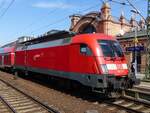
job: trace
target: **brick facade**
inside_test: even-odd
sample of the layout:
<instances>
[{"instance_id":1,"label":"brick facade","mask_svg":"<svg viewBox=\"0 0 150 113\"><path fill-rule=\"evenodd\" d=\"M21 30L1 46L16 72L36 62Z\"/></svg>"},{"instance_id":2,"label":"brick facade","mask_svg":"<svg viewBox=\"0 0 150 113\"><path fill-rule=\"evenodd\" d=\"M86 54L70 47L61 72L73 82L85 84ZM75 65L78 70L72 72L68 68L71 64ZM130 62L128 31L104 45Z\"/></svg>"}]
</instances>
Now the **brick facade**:
<instances>
[{"instance_id":1,"label":"brick facade","mask_svg":"<svg viewBox=\"0 0 150 113\"><path fill-rule=\"evenodd\" d=\"M124 16L123 15L122 13L120 17L120 18L113 17L111 14L111 9L108 3L104 3L100 11L98 12L91 12L85 15L80 15L78 14L70 16L71 20L71 25L70 30L78 33L82 33L84 32L83 30L84 28L89 26L90 25L94 27L96 32L103 33L110 35L111 35L115 36L124 34L126 32L130 31L134 23L132 19L130 21L126 20Z\"/></svg>"}]
</instances>

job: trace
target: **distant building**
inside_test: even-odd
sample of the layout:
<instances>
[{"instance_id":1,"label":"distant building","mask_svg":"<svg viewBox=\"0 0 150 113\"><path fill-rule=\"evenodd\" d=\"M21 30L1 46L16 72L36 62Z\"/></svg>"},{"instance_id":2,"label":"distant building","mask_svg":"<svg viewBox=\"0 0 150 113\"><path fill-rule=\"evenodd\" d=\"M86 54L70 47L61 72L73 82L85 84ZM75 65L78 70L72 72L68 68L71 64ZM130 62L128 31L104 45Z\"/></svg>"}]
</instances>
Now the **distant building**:
<instances>
[{"instance_id":1,"label":"distant building","mask_svg":"<svg viewBox=\"0 0 150 113\"><path fill-rule=\"evenodd\" d=\"M94 32L103 33L116 36L121 35L122 35L126 32L130 31L134 25L134 21L132 17L130 21L126 20L123 14L123 12L120 16L120 18L117 18L111 15L111 9L108 3L104 3L100 11L96 12L91 12L85 15L81 15L77 14L70 16L71 20L71 25L70 30L76 32L81 33L85 33L90 32L90 33Z\"/></svg>"},{"instance_id":2,"label":"distant building","mask_svg":"<svg viewBox=\"0 0 150 113\"><path fill-rule=\"evenodd\" d=\"M145 24L144 20L140 20L140 22L137 22L132 16L130 20L127 20L124 16L123 11L121 14L119 18L117 18L111 15L111 9L108 3L104 3L101 8L100 11L96 12L91 12L85 15L81 15L77 14L73 15L70 16L71 20L71 25L70 30L79 33L104 33L110 35L112 35L118 37L117 39L120 41L121 45L124 50L126 57L127 58L129 67L131 66L131 63L134 59L134 51L132 50L134 46L134 29L136 25L138 32L138 45L140 45L139 49L140 48L141 49L137 54L138 68L138 72L144 71L143 69L145 68L146 62L146 56L145 51L147 39L146 36Z\"/></svg>"}]
</instances>

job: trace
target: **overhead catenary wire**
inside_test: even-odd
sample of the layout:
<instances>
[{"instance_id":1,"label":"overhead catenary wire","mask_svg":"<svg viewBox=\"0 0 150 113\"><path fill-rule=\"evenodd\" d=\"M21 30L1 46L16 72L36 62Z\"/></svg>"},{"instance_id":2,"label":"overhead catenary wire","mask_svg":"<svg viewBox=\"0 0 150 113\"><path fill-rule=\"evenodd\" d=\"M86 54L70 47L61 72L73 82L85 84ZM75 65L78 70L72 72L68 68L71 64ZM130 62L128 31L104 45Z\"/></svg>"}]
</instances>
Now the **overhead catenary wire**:
<instances>
[{"instance_id":1,"label":"overhead catenary wire","mask_svg":"<svg viewBox=\"0 0 150 113\"><path fill-rule=\"evenodd\" d=\"M40 18L36 21L34 21L25 28L27 28L35 24L39 23L39 19L41 22L41 19L46 19L42 17ZM55 9L49 12L48 13L47 15L54 13L57 9Z\"/></svg>"},{"instance_id":2,"label":"overhead catenary wire","mask_svg":"<svg viewBox=\"0 0 150 113\"><path fill-rule=\"evenodd\" d=\"M0 5L0 11L2 9L6 1L4 0L3 0Z\"/></svg>"},{"instance_id":3,"label":"overhead catenary wire","mask_svg":"<svg viewBox=\"0 0 150 113\"><path fill-rule=\"evenodd\" d=\"M124 5L129 6L131 6L125 2L121 2L113 0L109 0L107 1L112 2L122 5L126 6Z\"/></svg>"},{"instance_id":4,"label":"overhead catenary wire","mask_svg":"<svg viewBox=\"0 0 150 113\"><path fill-rule=\"evenodd\" d=\"M23 34L23 32L29 30L29 28L30 28L34 25L39 24L37 23L41 23L41 21L47 19L42 17L41 18L37 18L39 19L32 22L23 28L22 29L21 33ZM50 15L54 13L59 9L57 8L56 8L52 10L47 13L46 15ZM16 33L12 35L14 36L18 34L20 34L20 32ZM40 20L40 21L39 22L39 20ZM33 31L32 30L32 32L33 32Z\"/></svg>"},{"instance_id":5,"label":"overhead catenary wire","mask_svg":"<svg viewBox=\"0 0 150 113\"><path fill-rule=\"evenodd\" d=\"M16 0L11 0L11 1L8 6L3 12L0 16L0 19L6 14L9 9L13 4L15 1Z\"/></svg>"},{"instance_id":6,"label":"overhead catenary wire","mask_svg":"<svg viewBox=\"0 0 150 113\"><path fill-rule=\"evenodd\" d=\"M61 22L61 21L66 19L67 18L69 17L67 16L61 19L57 20L54 22L50 24L46 25L45 26L46 27L50 27L49 26L57 23L57 22ZM79 12L83 12L91 9L99 5L100 4L95 4L97 5L94 5L85 9ZM49 13L49 14L53 13L55 10ZM44 26L42 27L39 28L43 28Z\"/></svg>"},{"instance_id":7,"label":"overhead catenary wire","mask_svg":"<svg viewBox=\"0 0 150 113\"><path fill-rule=\"evenodd\" d=\"M31 33L31 34L35 33L35 32L48 27L52 25L56 25L54 24L59 23L67 19L69 17L67 16L65 17L55 21L54 22L49 24L36 29L37 30L33 30Z\"/></svg>"},{"instance_id":8,"label":"overhead catenary wire","mask_svg":"<svg viewBox=\"0 0 150 113\"><path fill-rule=\"evenodd\" d=\"M76 11L80 13L84 13L84 12L96 7L100 5L99 4L95 4L97 5L94 5L85 9L84 9L80 11Z\"/></svg>"},{"instance_id":9,"label":"overhead catenary wire","mask_svg":"<svg viewBox=\"0 0 150 113\"><path fill-rule=\"evenodd\" d=\"M99 0L103 3L105 3L105 1L103 0Z\"/></svg>"},{"instance_id":10,"label":"overhead catenary wire","mask_svg":"<svg viewBox=\"0 0 150 113\"><path fill-rule=\"evenodd\" d=\"M35 33L37 31L48 27L52 25L58 24L58 23L62 22L67 19L70 15L68 15L64 17L55 21L51 23L38 28L37 29L32 31L31 34ZM92 5L92 6L82 10L82 11L79 12L84 12L96 7L100 5L98 4L94 4L96 5Z\"/></svg>"},{"instance_id":11,"label":"overhead catenary wire","mask_svg":"<svg viewBox=\"0 0 150 113\"><path fill-rule=\"evenodd\" d=\"M40 30L40 29L46 28L52 25L54 25L57 24L58 22L61 22L68 18L68 16L64 18L57 20L49 24L45 25L44 26L40 27L35 30L33 30L31 33L37 32L36 31ZM115 1L115 0L107 0L107 1L113 2L121 5L128 5L129 6L130 4L128 4L124 2ZM83 12L88 10L98 5L97 5L92 6L86 9L83 10L81 12ZM31 23L29 26L29 27L26 28L30 28L35 22ZM104 1L104 0L100 0L103 3L106 2L106 0ZM99 4L98 4L99 5Z\"/></svg>"},{"instance_id":12,"label":"overhead catenary wire","mask_svg":"<svg viewBox=\"0 0 150 113\"><path fill-rule=\"evenodd\" d=\"M147 2L147 0L137 0L135 3L137 4L144 1Z\"/></svg>"},{"instance_id":13,"label":"overhead catenary wire","mask_svg":"<svg viewBox=\"0 0 150 113\"><path fill-rule=\"evenodd\" d=\"M56 21L52 23L39 28L31 32L32 33L33 33L39 30L50 26L58 23L59 22L61 22L67 18L68 18L68 16L59 20L56 20ZM100 0L102 3L109 2L107 1L112 2L125 6L126 4L126 6L130 6L130 4L128 4L125 2L119 2L114 0L110 0L104 1L105 0ZM92 6L88 8L81 11L79 12L83 12L95 7L96 6L100 4L98 4L93 6Z\"/></svg>"},{"instance_id":14,"label":"overhead catenary wire","mask_svg":"<svg viewBox=\"0 0 150 113\"><path fill-rule=\"evenodd\" d=\"M146 19L144 17L139 11L136 7L136 6L133 5L130 0L126 0L133 9L143 18L146 23L147 23Z\"/></svg>"},{"instance_id":15,"label":"overhead catenary wire","mask_svg":"<svg viewBox=\"0 0 150 113\"><path fill-rule=\"evenodd\" d=\"M31 33L33 33L37 31L48 27L52 25L58 24L58 23L62 22L68 18L68 16L67 15L66 17L59 19L51 23L40 27L35 30L31 31ZM110 1L108 2L113 2L121 5L125 5L130 6L130 4L123 2L121 2L113 0L107 0L107 2ZM90 7L79 12L83 12L95 7L96 6L100 4L96 4L96 5ZM33 25L33 24L32 22L28 28L31 28L29 27ZM103 3L104 3L104 0L99 0ZM106 3L106 0L105 1ZM69 14L69 16L70 16L70 15Z\"/></svg>"},{"instance_id":16,"label":"overhead catenary wire","mask_svg":"<svg viewBox=\"0 0 150 113\"><path fill-rule=\"evenodd\" d=\"M40 18L36 21L36 20L32 22L21 30L23 31L27 30L34 25L38 24L40 19L40 23L43 19L44 20L46 19L42 17ZM55 10L51 10L51 11L46 14L49 15L57 11L57 9L53 9Z\"/></svg>"},{"instance_id":17,"label":"overhead catenary wire","mask_svg":"<svg viewBox=\"0 0 150 113\"><path fill-rule=\"evenodd\" d=\"M107 0L107 2L110 2L121 5L121 13L124 14L124 10L123 12L124 6L131 6L122 0L122 1L111 0ZM126 18L126 20L127 20L127 19Z\"/></svg>"},{"instance_id":18,"label":"overhead catenary wire","mask_svg":"<svg viewBox=\"0 0 150 113\"><path fill-rule=\"evenodd\" d=\"M31 34L39 30L46 28L45 28L55 24L58 24L59 22L62 22L67 19L70 15L69 15L63 18L59 19L49 24L42 26L36 29L36 30L31 31ZM24 27L22 31L28 30L27 29L31 28L32 26L36 24L39 23L39 20L41 20L43 17L40 19L37 20L37 21L35 21L26 26L25 28ZM99 4L94 4L94 5L92 5L92 6L82 10L82 11L80 11L80 14L81 12L84 12L86 11L96 7L99 6ZM57 9L55 9L49 12L48 14L53 14ZM14 36L21 33L18 33L13 35ZM45 19L45 18L44 18ZM41 21L40 21L41 22Z\"/></svg>"}]
</instances>

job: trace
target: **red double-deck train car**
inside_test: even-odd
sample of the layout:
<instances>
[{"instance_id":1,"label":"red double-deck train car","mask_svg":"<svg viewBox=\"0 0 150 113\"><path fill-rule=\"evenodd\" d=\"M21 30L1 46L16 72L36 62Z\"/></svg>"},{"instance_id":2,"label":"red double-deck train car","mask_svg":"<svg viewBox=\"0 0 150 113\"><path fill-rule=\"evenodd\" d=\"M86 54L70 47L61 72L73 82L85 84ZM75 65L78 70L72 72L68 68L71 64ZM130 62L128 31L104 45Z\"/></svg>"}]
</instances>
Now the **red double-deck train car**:
<instances>
[{"instance_id":1,"label":"red double-deck train car","mask_svg":"<svg viewBox=\"0 0 150 113\"><path fill-rule=\"evenodd\" d=\"M0 67L3 68L8 69L12 69L13 65L14 67L15 53L15 46L16 42L15 42L8 44L0 48Z\"/></svg>"},{"instance_id":2,"label":"red double-deck train car","mask_svg":"<svg viewBox=\"0 0 150 113\"><path fill-rule=\"evenodd\" d=\"M60 31L60 32L47 35L28 41L22 43L18 43L16 47L15 54L15 63L14 68L16 72L22 71L29 72L35 72L45 74L56 77L68 79L72 81L76 81L82 84L82 85L90 87L94 91L107 92L111 92L115 91L119 89L124 89L129 87L127 86L131 86L136 83L136 78L130 75L129 74L126 60L121 48L118 42L114 37L101 34L87 34L73 35L68 32L64 31Z\"/></svg>"}]
</instances>

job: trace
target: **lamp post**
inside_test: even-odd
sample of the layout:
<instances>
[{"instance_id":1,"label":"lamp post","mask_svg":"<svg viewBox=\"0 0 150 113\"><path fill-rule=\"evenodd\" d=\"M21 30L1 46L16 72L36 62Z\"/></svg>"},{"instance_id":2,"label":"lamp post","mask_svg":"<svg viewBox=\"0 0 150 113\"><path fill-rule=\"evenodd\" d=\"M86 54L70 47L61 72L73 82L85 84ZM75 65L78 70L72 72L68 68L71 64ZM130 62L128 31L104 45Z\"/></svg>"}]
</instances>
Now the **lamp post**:
<instances>
[{"instance_id":1,"label":"lamp post","mask_svg":"<svg viewBox=\"0 0 150 113\"><path fill-rule=\"evenodd\" d=\"M135 24L134 29L135 34L134 37L134 71L135 77L137 74L137 53L136 49L138 41L137 38L137 26ZM133 12L135 17L134 17L136 20L136 14L138 14L138 12L134 10L131 10L131 12Z\"/></svg>"},{"instance_id":2,"label":"lamp post","mask_svg":"<svg viewBox=\"0 0 150 113\"><path fill-rule=\"evenodd\" d=\"M135 29L133 30L135 30L135 34L134 45L135 51L134 49L135 54L134 52L135 56L135 77L137 74L137 53L136 49L137 45L137 27L135 25Z\"/></svg>"}]
</instances>

